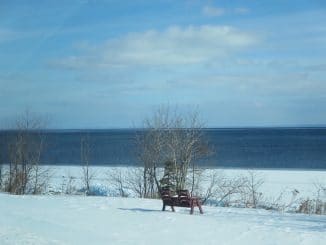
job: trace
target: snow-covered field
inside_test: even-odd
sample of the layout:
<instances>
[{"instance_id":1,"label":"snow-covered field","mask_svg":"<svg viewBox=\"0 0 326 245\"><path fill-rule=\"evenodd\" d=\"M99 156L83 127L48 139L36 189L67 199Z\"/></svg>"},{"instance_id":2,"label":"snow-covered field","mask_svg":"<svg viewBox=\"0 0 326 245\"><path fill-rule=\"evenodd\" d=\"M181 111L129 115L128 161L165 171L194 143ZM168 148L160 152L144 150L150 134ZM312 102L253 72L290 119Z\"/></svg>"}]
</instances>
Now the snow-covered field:
<instances>
[{"instance_id":1,"label":"snow-covered field","mask_svg":"<svg viewBox=\"0 0 326 245\"><path fill-rule=\"evenodd\" d=\"M7 244L198 244L226 244L257 245L272 244L301 245L305 244L322 245L326 244L326 216L280 213L263 210L211 207L204 207L204 214L200 215L196 209L195 215L189 215L189 210L184 208L177 208L176 214L170 211L161 212L161 200L153 200L130 198L95 197L75 196L14 196L0 193L0 244Z\"/></svg>"},{"instance_id":2,"label":"snow-covered field","mask_svg":"<svg viewBox=\"0 0 326 245\"><path fill-rule=\"evenodd\" d=\"M162 202L158 200L110 197L104 196L99 197L89 196L63 195L17 196L5 194L0 194L0 244L164 244L260 244L293 244L298 245L309 244L313 245L326 244L326 216L270 211L259 209L215 207L204 206L204 213L202 216L196 209L194 215L189 215L189 209L177 207L175 213L169 211L161 212ZM274 198L281 192L290 192L295 189L299 192L300 197L313 197L316 182L326 185L326 171L268 170L255 170L255 174L265 181L260 190L268 198ZM74 180L73 184L79 187L83 184L80 179L82 171L80 167L51 167L52 177L49 190L60 190L66 185L69 178ZM92 183L96 185L108 185L108 171L127 171L127 168L95 167L96 177ZM246 175L249 171L238 169L210 170L211 171L218 171L230 177Z\"/></svg>"}]
</instances>

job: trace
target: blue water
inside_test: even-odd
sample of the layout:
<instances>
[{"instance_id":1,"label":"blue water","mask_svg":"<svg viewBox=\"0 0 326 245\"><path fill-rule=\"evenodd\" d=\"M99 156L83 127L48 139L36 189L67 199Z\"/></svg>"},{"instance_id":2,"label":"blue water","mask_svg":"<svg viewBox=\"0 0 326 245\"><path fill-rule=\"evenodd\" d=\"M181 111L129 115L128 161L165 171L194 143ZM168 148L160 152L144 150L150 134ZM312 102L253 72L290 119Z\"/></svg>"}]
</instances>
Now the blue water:
<instances>
[{"instance_id":1,"label":"blue water","mask_svg":"<svg viewBox=\"0 0 326 245\"><path fill-rule=\"evenodd\" d=\"M231 129L206 129L204 132L215 153L209 157L200 161L200 164L212 167L235 167L258 168L292 168L315 169L326 169L326 128L235 128ZM139 164L137 157L137 148L135 142L136 130L126 129L114 129L110 130L51 130L44 132L46 145L45 151L43 153L41 159L43 164L80 164L80 140L82 136L89 135L91 150L90 158L93 165L135 165ZM7 161L5 141L8 136L8 132L4 131L0 131L0 146L2 150L2 157L3 161Z\"/></svg>"}]
</instances>

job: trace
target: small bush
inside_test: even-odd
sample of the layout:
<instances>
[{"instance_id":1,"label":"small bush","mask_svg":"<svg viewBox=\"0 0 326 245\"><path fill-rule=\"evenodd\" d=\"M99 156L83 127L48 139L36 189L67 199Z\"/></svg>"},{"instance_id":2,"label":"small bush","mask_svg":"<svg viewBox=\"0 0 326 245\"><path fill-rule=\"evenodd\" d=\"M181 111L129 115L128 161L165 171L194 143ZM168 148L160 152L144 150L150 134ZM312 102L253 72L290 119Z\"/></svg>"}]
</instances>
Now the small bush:
<instances>
[{"instance_id":1,"label":"small bush","mask_svg":"<svg viewBox=\"0 0 326 245\"><path fill-rule=\"evenodd\" d=\"M312 214L325 215L326 213L326 202L320 199L309 199L309 198L301 201L300 205L297 211L299 213Z\"/></svg>"},{"instance_id":2,"label":"small bush","mask_svg":"<svg viewBox=\"0 0 326 245\"><path fill-rule=\"evenodd\" d=\"M77 192L84 193L89 196L114 196L115 192L110 189L106 186L100 184L97 184L93 185L89 186L89 187L88 191L85 187L79 190Z\"/></svg>"}]
</instances>

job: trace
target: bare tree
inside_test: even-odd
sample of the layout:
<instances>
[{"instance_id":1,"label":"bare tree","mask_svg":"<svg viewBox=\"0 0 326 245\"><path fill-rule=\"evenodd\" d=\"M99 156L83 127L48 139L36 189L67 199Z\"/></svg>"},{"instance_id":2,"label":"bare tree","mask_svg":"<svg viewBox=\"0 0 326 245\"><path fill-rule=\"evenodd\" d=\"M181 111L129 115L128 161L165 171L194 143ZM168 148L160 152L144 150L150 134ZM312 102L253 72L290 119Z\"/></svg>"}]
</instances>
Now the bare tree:
<instances>
[{"instance_id":1,"label":"bare tree","mask_svg":"<svg viewBox=\"0 0 326 245\"><path fill-rule=\"evenodd\" d=\"M3 162L2 155L2 151L1 150L3 149L0 149L0 190L2 190L2 186L3 174Z\"/></svg>"},{"instance_id":2,"label":"bare tree","mask_svg":"<svg viewBox=\"0 0 326 245\"><path fill-rule=\"evenodd\" d=\"M153 115L153 118L145 120L145 130L139 133L136 138L136 142L138 147L138 156L140 161L143 165L143 177L142 175L143 185L142 183L143 188L142 192L144 197L153 198L157 196L157 192L160 188L159 175L158 177L159 166L162 166L163 161L163 149L164 135L163 131L166 126L164 115L158 112Z\"/></svg>"},{"instance_id":3,"label":"bare tree","mask_svg":"<svg viewBox=\"0 0 326 245\"><path fill-rule=\"evenodd\" d=\"M153 116L145 121L145 130L138 138L138 145L140 150L139 158L143 164L144 168L144 185L147 198L157 196L157 190L161 190L161 184L167 184L176 189L185 189L188 173L191 167L193 170L193 176L192 189L195 182L195 163L199 158L208 154L208 145L204 140L202 125L196 112L186 113L181 113L176 109L172 110L168 107L161 107ZM164 183L160 182L158 174L158 167L165 167L165 176L163 176Z\"/></svg>"},{"instance_id":4,"label":"bare tree","mask_svg":"<svg viewBox=\"0 0 326 245\"><path fill-rule=\"evenodd\" d=\"M7 162L6 161L6 145L8 140L7 139L7 132L1 128L0 129L0 191L3 190L6 178L6 163L9 163Z\"/></svg>"},{"instance_id":5,"label":"bare tree","mask_svg":"<svg viewBox=\"0 0 326 245\"><path fill-rule=\"evenodd\" d=\"M81 157L82 167L83 177L83 181L86 195L90 195L91 194L90 190L91 182L95 175L95 173L91 170L90 165L90 153L91 149L90 144L90 139L88 134L87 136L83 136L81 139L80 147Z\"/></svg>"},{"instance_id":6,"label":"bare tree","mask_svg":"<svg viewBox=\"0 0 326 245\"><path fill-rule=\"evenodd\" d=\"M49 167L44 166L40 166L40 163L41 155L45 147L45 139L44 135L40 132L39 138L39 142L35 147L35 159L33 162L33 164L31 176L31 190L32 194L39 194L45 191L46 188L48 184L49 180L52 176L52 172Z\"/></svg>"},{"instance_id":7,"label":"bare tree","mask_svg":"<svg viewBox=\"0 0 326 245\"><path fill-rule=\"evenodd\" d=\"M41 171L39 166L41 154L44 147L44 135L41 130L45 128L45 120L27 111L19 117L14 123L13 129L10 133L11 137L10 138L8 147L9 157L9 172L6 187L6 191L16 194L34 193L35 194L39 192L44 186L47 180L43 178L49 177L46 171Z\"/></svg>"}]
</instances>

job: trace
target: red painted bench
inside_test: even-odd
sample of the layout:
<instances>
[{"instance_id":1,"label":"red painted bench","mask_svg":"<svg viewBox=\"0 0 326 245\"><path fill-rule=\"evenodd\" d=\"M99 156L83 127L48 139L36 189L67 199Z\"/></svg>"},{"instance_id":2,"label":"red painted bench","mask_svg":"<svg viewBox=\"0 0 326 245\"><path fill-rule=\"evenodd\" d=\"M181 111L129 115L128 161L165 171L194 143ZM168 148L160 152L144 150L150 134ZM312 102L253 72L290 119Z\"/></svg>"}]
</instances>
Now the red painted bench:
<instances>
[{"instance_id":1,"label":"red painted bench","mask_svg":"<svg viewBox=\"0 0 326 245\"><path fill-rule=\"evenodd\" d=\"M164 188L161 192L161 197L163 202L163 206L162 211L165 211L166 206L170 206L173 212L175 212L174 206L182 207L186 207L190 208L190 214L193 214L194 210L194 207L198 207L201 214L203 214L203 212L200 199L197 197L191 197L188 190L181 190L177 191L178 196L172 196L170 190Z\"/></svg>"}]
</instances>

